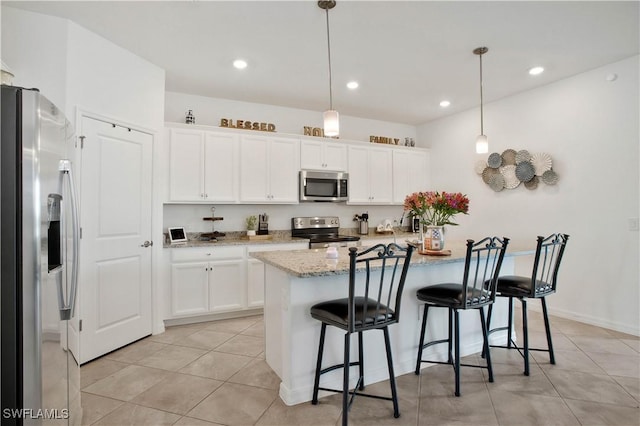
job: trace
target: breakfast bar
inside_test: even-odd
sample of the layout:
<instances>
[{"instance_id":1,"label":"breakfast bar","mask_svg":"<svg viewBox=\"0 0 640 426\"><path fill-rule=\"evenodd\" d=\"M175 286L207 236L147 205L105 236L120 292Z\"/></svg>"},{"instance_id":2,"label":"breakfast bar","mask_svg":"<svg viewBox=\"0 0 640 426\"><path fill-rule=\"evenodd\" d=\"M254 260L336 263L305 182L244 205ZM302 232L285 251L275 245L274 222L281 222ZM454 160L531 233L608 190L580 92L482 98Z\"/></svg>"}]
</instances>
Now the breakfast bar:
<instances>
[{"instance_id":1,"label":"breakfast bar","mask_svg":"<svg viewBox=\"0 0 640 426\"><path fill-rule=\"evenodd\" d=\"M347 297L348 287L349 257L347 248L338 248L338 259L327 258L325 249L316 249L255 253L251 255L265 263L265 301L264 308L266 361L281 380L279 395L288 406L311 400L320 329L320 324L310 316L309 309L318 302ZM450 256L427 256L416 253L412 257L402 297L402 307L398 324L389 327L395 372L399 376L415 370L422 307L415 297L416 289L441 282L458 282L464 272L465 242L448 242L446 247L452 251ZM370 333L364 339L365 385L385 380L388 376L382 334ZM461 312L461 356L480 352L482 345L482 333L474 312ZM341 363L343 352L343 333L333 329L327 331L324 356L326 365ZM447 317L445 309L431 309L427 332L431 339L447 338ZM515 256L532 254L532 247L521 247L511 243L506 253L500 274L513 274ZM322 376L321 387L341 388L342 370L337 370ZM507 303L497 299L492 318L492 324L506 324ZM446 346L438 345L425 350L425 356L434 359L446 360ZM492 333L491 343L503 342L506 337L505 331ZM357 339L352 339L352 353L356 353ZM354 370L351 386L355 385L356 375Z\"/></svg>"}]
</instances>

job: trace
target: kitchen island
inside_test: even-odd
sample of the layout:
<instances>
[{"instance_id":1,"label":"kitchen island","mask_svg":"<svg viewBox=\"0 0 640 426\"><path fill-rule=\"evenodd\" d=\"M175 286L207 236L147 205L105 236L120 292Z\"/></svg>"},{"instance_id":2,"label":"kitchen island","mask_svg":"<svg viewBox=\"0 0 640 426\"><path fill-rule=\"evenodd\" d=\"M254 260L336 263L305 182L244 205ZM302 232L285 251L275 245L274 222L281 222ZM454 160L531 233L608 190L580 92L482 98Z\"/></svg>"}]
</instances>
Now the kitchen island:
<instances>
[{"instance_id":1,"label":"kitchen island","mask_svg":"<svg viewBox=\"0 0 640 426\"><path fill-rule=\"evenodd\" d=\"M315 303L348 296L349 257L347 248L338 248L339 259L326 259L325 249L268 252L251 254L265 264L265 299L264 308L266 361L281 380L279 395L288 406L311 400L321 323L311 317L309 311ZM395 372L400 375L414 371L423 309L415 296L416 289L441 282L460 282L463 273L465 252L465 243L448 242L447 246L452 252L451 256L426 256L414 253L406 279L399 322L389 328ZM365 385L385 380L388 376L382 333L367 333L364 337ZM476 311L460 313L461 356L480 352L482 345L482 334ZM323 366L342 363L343 347L343 332L331 326L327 331ZM427 332L430 339L447 338L446 309L431 309ZM511 243L504 258L501 274L512 274L514 270L514 256L533 254L533 247L518 247ZM342 369L322 375L320 387L342 388ZM493 311L492 324L506 324L507 312L507 301L497 300ZM425 359L446 360L446 345L435 345L424 351ZM492 333L491 343L503 342L507 331ZM351 354L357 354L357 339L353 338ZM351 386L355 385L357 369L353 369Z\"/></svg>"}]
</instances>

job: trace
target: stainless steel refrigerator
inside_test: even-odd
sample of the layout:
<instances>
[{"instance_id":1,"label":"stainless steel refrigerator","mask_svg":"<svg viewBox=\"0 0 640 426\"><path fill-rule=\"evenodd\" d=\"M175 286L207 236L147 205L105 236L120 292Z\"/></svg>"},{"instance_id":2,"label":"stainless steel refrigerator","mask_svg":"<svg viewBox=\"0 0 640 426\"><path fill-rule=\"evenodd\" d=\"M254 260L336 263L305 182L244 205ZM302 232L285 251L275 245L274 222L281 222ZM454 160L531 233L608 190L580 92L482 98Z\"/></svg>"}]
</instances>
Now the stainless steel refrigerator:
<instances>
[{"instance_id":1,"label":"stainless steel refrigerator","mask_svg":"<svg viewBox=\"0 0 640 426\"><path fill-rule=\"evenodd\" d=\"M78 350L77 333L70 332L70 321L73 317L78 283L79 221L75 185L73 178L73 129L61 111L36 90L3 85L1 94L0 207L0 271L1 359L0 418L2 425L59 424L81 424L80 391L80 369L72 350Z\"/></svg>"}]
</instances>

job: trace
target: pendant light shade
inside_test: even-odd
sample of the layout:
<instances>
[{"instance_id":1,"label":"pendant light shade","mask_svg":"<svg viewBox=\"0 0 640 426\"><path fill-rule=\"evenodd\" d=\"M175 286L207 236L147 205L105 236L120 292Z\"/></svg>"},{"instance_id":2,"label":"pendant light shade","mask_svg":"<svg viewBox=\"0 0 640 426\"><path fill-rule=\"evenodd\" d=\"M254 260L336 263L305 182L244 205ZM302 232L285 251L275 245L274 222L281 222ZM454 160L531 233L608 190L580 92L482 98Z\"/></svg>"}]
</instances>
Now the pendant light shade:
<instances>
[{"instance_id":1,"label":"pendant light shade","mask_svg":"<svg viewBox=\"0 0 640 426\"><path fill-rule=\"evenodd\" d=\"M324 131L324 135L331 137L339 135L339 115L337 111L333 110L328 110L323 113Z\"/></svg>"},{"instance_id":2,"label":"pendant light shade","mask_svg":"<svg viewBox=\"0 0 640 426\"><path fill-rule=\"evenodd\" d=\"M481 154L488 152L488 137L484 134L483 117L483 80L482 55L488 52L488 47L479 47L475 49L474 48L473 53L479 56L480 72L480 135L476 139L476 153Z\"/></svg>"},{"instance_id":3,"label":"pendant light shade","mask_svg":"<svg viewBox=\"0 0 640 426\"><path fill-rule=\"evenodd\" d=\"M488 140L487 136L480 134L476 139L476 153L481 154L488 153Z\"/></svg>"},{"instance_id":4,"label":"pendant light shade","mask_svg":"<svg viewBox=\"0 0 640 426\"><path fill-rule=\"evenodd\" d=\"M323 113L323 121L324 135L330 137L339 136L339 113L333 109L332 98L332 81L331 56L329 22L329 10L336 6L336 1L332 0L326 1L320 0L317 5L326 12L327 41L328 51L329 79L329 98L330 102L329 109Z\"/></svg>"}]
</instances>

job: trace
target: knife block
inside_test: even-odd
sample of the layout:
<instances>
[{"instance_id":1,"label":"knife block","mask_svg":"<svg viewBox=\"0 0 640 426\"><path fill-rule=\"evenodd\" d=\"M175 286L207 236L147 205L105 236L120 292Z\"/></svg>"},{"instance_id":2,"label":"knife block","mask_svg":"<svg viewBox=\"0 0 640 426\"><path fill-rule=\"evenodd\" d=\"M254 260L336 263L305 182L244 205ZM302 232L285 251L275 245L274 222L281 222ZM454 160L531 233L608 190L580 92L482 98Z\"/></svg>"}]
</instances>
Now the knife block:
<instances>
[{"instance_id":1,"label":"knife block","mask_svg":"<svg viewBox=\"0 0 640 426\"><path fill-rule=\"evenodd\" d=\"M268 222L266 221L260 220L258 226L258 228L256 234L259 235L268 235Z\"/></svg>"}]
</instances>

